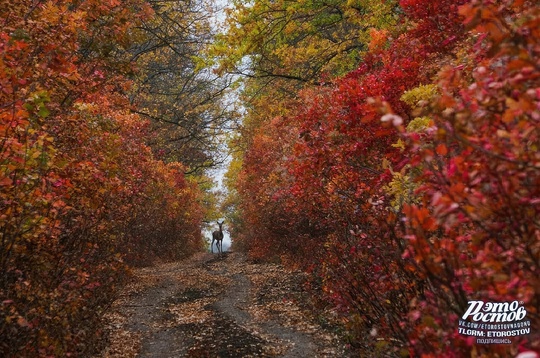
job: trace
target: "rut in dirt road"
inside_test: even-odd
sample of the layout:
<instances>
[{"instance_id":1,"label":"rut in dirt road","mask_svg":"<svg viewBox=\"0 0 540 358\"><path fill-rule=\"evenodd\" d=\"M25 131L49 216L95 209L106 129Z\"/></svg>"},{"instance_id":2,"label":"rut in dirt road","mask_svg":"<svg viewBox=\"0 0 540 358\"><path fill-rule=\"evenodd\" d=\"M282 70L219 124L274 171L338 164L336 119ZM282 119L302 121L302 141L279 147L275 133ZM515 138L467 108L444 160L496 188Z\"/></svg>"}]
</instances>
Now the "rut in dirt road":
<instances>
[{"instance_id":1,"label":"rut in dirt road","mask_svg":"<svg viewBox=\"0 0 540 358\"><path fill-rule=\"evenodd\" d=\"M288 272L278 265L249 263L241 253L226 253L222 255L201 254L188 260L139 270L132 285L126 288L121 299L116 302L109 317L110 344L100 357L303 357L327 357L346 356L344 344L338 341L337 336L325 330L315 323L315 319L300 303L307 298L301 289L301 274Z\"/></svg>"}]
</instances>

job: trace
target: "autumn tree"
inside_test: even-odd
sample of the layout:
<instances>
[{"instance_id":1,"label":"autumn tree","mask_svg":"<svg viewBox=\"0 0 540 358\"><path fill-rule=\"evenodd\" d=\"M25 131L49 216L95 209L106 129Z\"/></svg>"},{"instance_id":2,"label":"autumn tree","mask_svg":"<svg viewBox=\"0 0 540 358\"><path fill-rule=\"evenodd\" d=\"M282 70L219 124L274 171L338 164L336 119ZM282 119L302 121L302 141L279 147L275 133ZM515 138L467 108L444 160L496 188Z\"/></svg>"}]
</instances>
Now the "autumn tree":
<instances>
[{"instance_id":1,"label":"autumn tree","mask_svg":"<svg viewBox=\"0 0 540 358\"><path fill-rule=\"evenodd\" d=\"M178 163L166 164L155 159L147 145L148 123L132 112L127 94L133 83L126 77L134 74L129 60L130 36L135 28L151 18L153 10L141 1L34 2L22 1L1 2L0 7L0 161L0 314L1 356L12 357L87 355L99 347L96 342L103 332L100 325L102 314L111 302L126 273L126 259L133 264L147 262L158 255L169 259L185 256L201 247L200 224L203 215L197 186L184 176L185 167Z\"/></svg>"},{"instance_id":2,"label":"autumn tree","mask_svg":"<svg viewBox=\"0 0 540 358\"><path fill-rule=\"evenodd\" d=\"M200 175L204 169L213 167L224 161L224 147L221 142L225 132L234 129L236 120L236 111L234 105L227 98L233 80L228 76L219 76L204 66L203 50L210 45L214 37L215 6L205 1L200 0L187 2L175 1L148 1L154 12L152 17L142 22L134 31L135 44L129 48L129 54L138 69L134 87L130 93L131 102L135 107L134 111L152 122L152 136L149 141L155 155L166 161L182 161L186 167L186 171Z\"/></svg>"},{"instance_id":3,"label":"autumn tree","mask_svg":"<svg viewBox=\"0 0 540 358\"><path fill-rule=\"evenodd\" d=\"M379 3L365 1L351 2L316 2L258 1L247 3L238 1L229 8L225 24L226 32L219 35L209 51L220 73L231 73L241 79L242 91L239 97L244 109L241 128L237 131L238 136L230 142L234 158L232 163L245 163L244 155L261 140L255 136L262 135L261 127L267 129L268 122L273 118L293 115L298 105L298 90L328 84L337 76L356 68L368 46L370 35L373 31L390 36L389 32L399 19L399 9L394 1ZM237 208L243 200L239 196L235 201L228 204ZM245 219L245 215L238 215L238 224ZM238 231L233 236L242 237L242 232ZM235 190L231 184L231 193ZM232 177L229 182L236 181Z\"/></svg>"},{"instance_id":4,"label":"autumn tree","mask_svg":"<svg viewBox=\"0 0 540 358\"><path fill-rule=\"evenodd\" d=\"M538 7L529 1L444 1L402 0L393 12L399 16L391 29L372 29L358 68L320 87L304 87L297 96L284 97L248 112L247 139L237 141L246 153L235 162L236 190L242 215L239 238L253 257L277 257L312 273L312 286L322 298L320 302L339 313L354 346L366 355L453 356L473 355L508 356L528 348L537 349L538 337L535 333L514 340L512 345L477 345L472 338L458 334L457 321L471 299L499 302L522 301L533 324L538 321L537 280L538 247L537 154ZM258 31L266 27L248 27L234 31ZM256 78L258 62L244 62L254 65L251 78ZM241 51L258 51L256 42ZM265 88L260 82L247 90ZM260 10L261 18L273 11Z\"/></svg>"},{"instance_id":5,"label":"autumn tree","mask_svg":"<svg viewBox=\"0 0 540 358\"><path fill-rule=\"evenodd\" d=\"M423 143L423 131L430 126L431 114L417 111L438 96L439 88L432 84L441 66L451 63L468 70L482 57L474 57L472 44L482 37L482 30L501 37L499 28L515 28L500 21L484 24L479 33L466 31L461 15L466 15L462 2L401 1L393 13L400 16L393 29L372 29L359 67L331 85L304 89L296 102L278 102L249 108L245 140L239 144L247 150L240 161L243 170L238 170L237 193L240 198L244 239L248 249L258 257L280 255L289 262L311 271L319 278L325 299L338 309L360 348L370 352L390 352L402 354L445 349L435 343L455 336L457 329L437 330L449 317L435 315L437 304L428 300L427 307L422 299L449 290L453 276L445 276L445 270L433 267L417 269L422 262L440 263L432 251L434 237L420 233L426 254L407 255L410 243L402 218L416 213L434 225L425 211L400 211L423 199L415 189L423 184L413 181L419 174L418 162L410 161L412 148L408 148L399 134L409 130L409 136ZM255 42L240 49L246 53L252 51L253 57L243 63L252 66L250 77L285 79L284 72L269 75L262 64L270 55L257 57L257 51L263 52L285 36L264 36L268 41ZM441 176L439 184L448 182L445 174L434 176L433 154L447 155L451 148L446 144L422 152L427 161L426 182ZM446 74L448 93L459 93L470 84L471 75L459 83L459 76ZM258 14L257 21L278 13L271 8L246 5L245 12ZM234 31L257 34L271 27L257 26L255 21L237 22L243 25ZM528 2L501 8L509 21L512 11L525 15ZM470 12L486 20L496 7L485 13L473 6ZM442 229L413 224L412 229L432 230L431 235L440 234ZM248 90L264 89L264 82L251 81ZM463 309L458 300L443 296L454 305L453 312ZM416 322L424 313L427 318L419 325L426 333L421 335ZM489 55L481 41L477 45L484 57ZM436 341L425 337L438 332L443 337ZM296 42L300 55L307 54L300 42ZM303 61L302 57L288 56L289 61ZM283 60L276 68L284 70L288 67ZM513 96L507 103L520 103ZM277 34L285 27L276 26ZM470 349L456 344L456 349ZM277 57L275 47L270 52ZM298 53L289 48L288 54ZM513 37L508 44L518 41Z\"/></svg>"},{"instance_id":6,"label":"autumn tree","mask_svg":"<svg viewBox=\"0 0 540 358\"><path fill-rule=\"evenodd\" d=\"M217 38L213 51L218 58L222 70L260 79L286 79L306 83L320 83L322 74L333 76L345 73L355 68L359 61L369 39L370 29L385 29L395 24L397 17L396 1L381 2L359 1L346 2L338 1L321 2L317 1L303 1L299 2L258 0L251 3L236 1L228 11L228 31Z\"/></svg>"}]
</instances>

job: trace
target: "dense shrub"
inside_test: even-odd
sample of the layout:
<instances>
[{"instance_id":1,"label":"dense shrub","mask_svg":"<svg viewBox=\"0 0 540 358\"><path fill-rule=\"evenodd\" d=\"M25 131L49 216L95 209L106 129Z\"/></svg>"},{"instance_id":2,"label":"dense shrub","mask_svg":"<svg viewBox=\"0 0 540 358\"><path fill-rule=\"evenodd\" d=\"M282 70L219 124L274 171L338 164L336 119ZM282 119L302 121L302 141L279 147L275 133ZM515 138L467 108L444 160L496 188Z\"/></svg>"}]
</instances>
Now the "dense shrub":
<instances>
[{"instance_id":1,"label":"dense shrub","mask_svg":"<svg viewBox=\"0 0 540 358\"><path fill-rule=\"evenodd\" d=\"M376 354L452 356L486 354L506 356L527 347L538 348L538 335L533 333L506 346L474 344L472 338L457 333L458 319L471 299L490 301L523 301L533 325L538 319L538 166L539 74L538 26L540 19L538 6L526 1L412 1L400 1L398 28L393 33L373 30L373 40L358 69L330 84L302 91L296 113L268 120L255 131L245 154L238 187L246 247L256 257L281 255L285 261L311 271L322 287L326 300L340 313L355 345L367 355Z\"/></svg>"},{"instance_id":2,"label":"dense shrub","mask_svg":"<svg viewBox=\"0 0 540 358\"><path fill-rule=\"evenodd\" d=\"M114 298L116 288L122 283L127 271L124 256L134 265L149 261L148 256L183 257L201 246L200 224L202 213L198 203L198 190L183 176L181 165L166 165L154 159L145 143L146 123L130 113L126 92L130 85L125 75L130 69L122 55L130 28L150 13L143 1L36 2L21 0L3 4L0 8L0 334L0 355L7 357L58 356L82 356L97 348L96 340L100 335L100 317Z\"/></svg>"}]
</instances>

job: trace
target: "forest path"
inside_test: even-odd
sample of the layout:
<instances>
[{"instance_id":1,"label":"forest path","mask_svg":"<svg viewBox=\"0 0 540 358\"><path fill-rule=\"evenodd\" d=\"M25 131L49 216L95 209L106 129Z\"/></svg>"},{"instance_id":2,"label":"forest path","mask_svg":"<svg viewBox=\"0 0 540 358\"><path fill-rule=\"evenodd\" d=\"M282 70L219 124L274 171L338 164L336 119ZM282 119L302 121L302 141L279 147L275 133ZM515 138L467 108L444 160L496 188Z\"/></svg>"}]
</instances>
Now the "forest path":
<instances>
[{"instance_id":1,"label":"forest path","mask_svg":"<svg viewBox=\"0 0 540 358\"><path fill-rule=\"evenodd\" d=\"M312 313L306 308L308 297L302 289L303 275L298 272L291 272L276 264L258 264L249 262L242 253L226 253L222 255L203 253L186 260L137 270L134 279L114 304L108 318L109 344L99 357L150 357L154 358L185 357L283 357L291 358L310 357L346 357L344 344L339 342L336 335L321 327Z\"/></svg>"}]
</instances>

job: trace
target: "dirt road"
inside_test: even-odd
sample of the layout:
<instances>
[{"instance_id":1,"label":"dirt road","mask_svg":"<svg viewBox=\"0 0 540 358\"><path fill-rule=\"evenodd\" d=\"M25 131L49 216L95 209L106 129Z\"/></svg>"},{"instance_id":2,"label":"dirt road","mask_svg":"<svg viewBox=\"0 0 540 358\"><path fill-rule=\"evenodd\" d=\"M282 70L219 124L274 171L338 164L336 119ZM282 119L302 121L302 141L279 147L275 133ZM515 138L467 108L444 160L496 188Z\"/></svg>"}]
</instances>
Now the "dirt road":
<instances>
[{"instance_id":1,"label":"dirt road","mask_svg":"<svg viewBox=\"0 0 540 358\"><path fill-rule=\"evenodd\" d=\"M241 253L226 253L222 256L204 253L185 261L141 269L136 272L134 281L125 290L120 299L116 301L108 317L109 345L100 357L280 357L346 357L345 346L328 328L324 329L316 322L322 321L305 309L307 296L302 290L302 274L290 272L275 264L251 264Z\"/></svg>"}]
</instances>

